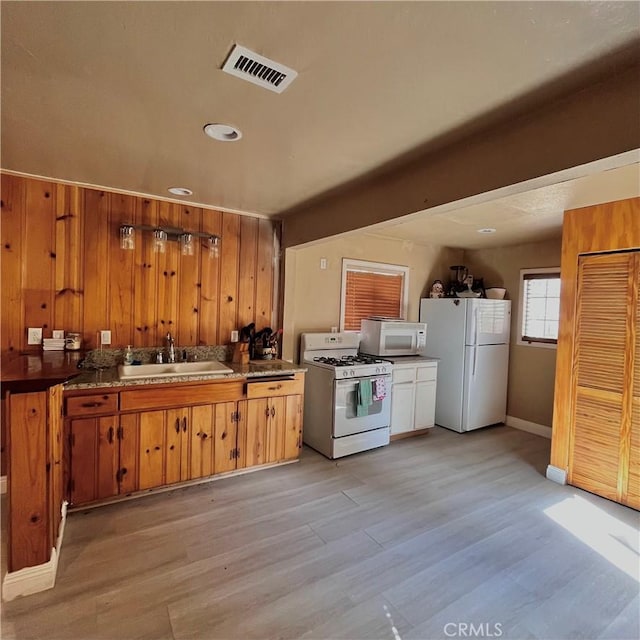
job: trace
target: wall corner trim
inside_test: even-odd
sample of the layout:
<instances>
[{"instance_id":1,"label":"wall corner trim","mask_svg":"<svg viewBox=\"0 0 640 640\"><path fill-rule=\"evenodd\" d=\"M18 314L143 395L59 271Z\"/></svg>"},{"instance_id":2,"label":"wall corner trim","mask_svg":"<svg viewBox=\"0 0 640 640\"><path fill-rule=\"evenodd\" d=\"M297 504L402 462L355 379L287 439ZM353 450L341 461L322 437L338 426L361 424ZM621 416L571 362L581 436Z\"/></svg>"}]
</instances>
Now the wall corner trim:
<instances>
[{"instance_id":1,"label":"wall corner trim","mask_svg":"<svg viewBox=\"0 0 640 640\"><path fill-rule=\"evenodd\" d=\"M559 468L552 465L547 465L546 476L547 479L562 485L567 485L567 471Z\"/></svg>"},{"instance_id":2,"label":"wall corner trim","mask_svg":"<svg viewBox=\"0 0 640 640\"><path fill-rule=\"evenodd\" d=\"M552 433L552 427L532 422L515 417L507 415L505 423L509 426L513 428L551 439Z\"/></svg>"},{"instance_id":3,"label":"wall corner trim","mask_svg":"<svg viewBox=\"0 0 640 640\"><path fill-rule=\"evenodd\" d=\"M0 476L0 494L6 494L7 490L7 477L7 475Z\"/></svg>"},{"instance_id":4,"label":"wall corner trim","mask_svg":"<svg viewBox=\"0 0 640 640\"><path fill-rule=\"evenodd\" d=\"M67 502L64 502L61 509L62 516L56 546L52 548L51 557L48 562L32 567L28 567L6 574L2 583L2 601L10 601L20 596L24 596L47 590L54 587L56 578L58 563L66 521L67 509Z\"/></svg>"}]
</instances>

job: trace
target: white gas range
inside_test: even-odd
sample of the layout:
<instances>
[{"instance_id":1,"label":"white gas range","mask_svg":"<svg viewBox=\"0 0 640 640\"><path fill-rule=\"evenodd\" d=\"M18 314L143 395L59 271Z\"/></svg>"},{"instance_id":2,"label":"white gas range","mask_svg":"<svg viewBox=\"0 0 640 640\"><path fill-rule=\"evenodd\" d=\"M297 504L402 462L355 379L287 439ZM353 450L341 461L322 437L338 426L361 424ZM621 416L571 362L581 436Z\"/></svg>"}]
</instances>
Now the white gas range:
<instances>
[{"instance_id":1,"label":"white gas range","mask_svg":"<svg viewBox=\"0 0 640 640\"><path fill-rule=\"evenodd\" d=\"M379 358L358 355L359 333L308 333L302 335L301 343L302 361L308 369L305 377L304 442L329 458L337 458L389 444L391 405L391 380L392 364Z\"/></svg>"}]
</instances>

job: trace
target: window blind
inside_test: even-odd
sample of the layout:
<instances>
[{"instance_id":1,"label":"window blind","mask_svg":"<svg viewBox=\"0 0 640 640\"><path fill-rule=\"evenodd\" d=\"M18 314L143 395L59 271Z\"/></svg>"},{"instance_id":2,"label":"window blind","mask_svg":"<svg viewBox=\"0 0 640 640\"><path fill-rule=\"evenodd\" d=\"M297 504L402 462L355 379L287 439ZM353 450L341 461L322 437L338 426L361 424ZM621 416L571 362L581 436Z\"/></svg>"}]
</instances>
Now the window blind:
<instances>
[{"instance_id":1,"label":"window blind","mask_svg":"<svg viewBox=\"0 0 640 640\"><path fill-rule=\"evenodd\" d=\"M524 295L521 333L523 342L557 343L559 316L560 288L560 273L547 273L522 274Z\"/></svg>"},{"instance_id":2,"label":"window blind","mask_svg":"<svg viewBox=\"0 0 640 640\"><path fill-rule=\"evenodd\" d=\"M346 274L346 287L344 325L344 329L348 331L361 331L361 320L374 315L400 319L404 281L404 273L391 274L368 271L354 270L348 270Z\"/></svg>"}]
</instances>

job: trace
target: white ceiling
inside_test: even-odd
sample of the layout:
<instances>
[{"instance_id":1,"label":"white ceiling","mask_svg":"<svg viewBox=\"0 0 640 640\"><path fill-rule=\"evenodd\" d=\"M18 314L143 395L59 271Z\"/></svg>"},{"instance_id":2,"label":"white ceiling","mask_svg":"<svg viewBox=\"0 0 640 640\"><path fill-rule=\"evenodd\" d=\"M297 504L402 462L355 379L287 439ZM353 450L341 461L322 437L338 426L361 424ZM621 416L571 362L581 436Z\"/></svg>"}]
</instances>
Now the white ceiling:
<instances>
[{"instance_id":1,"label":"white ceiling","mask_svg":"<svg viewBox=\"0 0 640 640\"><path fill-rule=\"evenodd\" d=\"M2 2L2 169L164 197L171 186L185 186L195 191L187 201L225 209L273 215L463 129L498 118L505 110L525 103L553 85L557 89L575 83L589 65L601 65L639 39L640 3L631 2ZM558 206L574 197L562 186L541 196L542 212L513 202L431 218L429 232L403 226L385 229L384 234L419 234L439 243L455 228L450 244L482 217L482 226L500 226L503 240L522 222L528 232L544 234L557 228ZM235 42L298 70L298 79L280 96L223 73L220 67ZM215 143L201 132L207 122L227 122L239 127L245 135L238 143ZM499 224L506 215L512 222Z\"/></svg>"},{"instance_id":2,"label":"white ceiling","mask_svg":"<svg viewBox=\"0 0 640 640\"><path fill-rule=\"evenodd\" d=\"M612 169L598 172L578 178L565 180L534 189L472 205L431 212L426 211L369 228L369 232L381 236L428 244L470 249L476 249L512 245L525 241L532 242L561 236L564 211L612 201L640 196L640 164L636 162ZM492 234L480 234L477 229L493 228L497 231Z\"/></svg>"}]
</instances>

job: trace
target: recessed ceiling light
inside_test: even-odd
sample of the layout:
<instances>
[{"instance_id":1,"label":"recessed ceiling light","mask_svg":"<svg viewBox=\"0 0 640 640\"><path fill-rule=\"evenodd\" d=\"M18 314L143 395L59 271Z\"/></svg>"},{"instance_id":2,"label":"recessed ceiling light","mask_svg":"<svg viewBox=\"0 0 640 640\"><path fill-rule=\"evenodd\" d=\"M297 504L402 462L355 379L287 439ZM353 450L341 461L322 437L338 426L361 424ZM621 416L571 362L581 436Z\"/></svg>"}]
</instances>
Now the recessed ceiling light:
<instances>
[{"instance_id":1,"label":"recessed ceiling light","mask_svg":"<svg viewBox=\"0 0 640 640\"><path fill-rule=\"evenodd\" d=\"M204 132L213 139L220 141L236 141L242 139L242 132L238 129L230 125L215 123L211 123L204 126Z\"/></svg>"},{"instance_id":2,"label":"recessed ceiling light","mask_svg":"<svg viewBox=\"0 0 640 640\"><path fill-rule=\"evenodd\" d=\"M480 228L482 229L477 229L477 232L483 234L492 234L496 232L496 229L494 228Z\"/></svg>"},{"instance_id":3,"label":"recessed ceiling light","mask_svg":"<svg viewBox=\"0 0 640 640\"><path fill-rule=\"evenodd\" d=\"M193 194L193 191L187 188L179 187L173 187L168 189L168 191L172 194L180 196L189 196Z\"/></svg>"}]
</instances>

